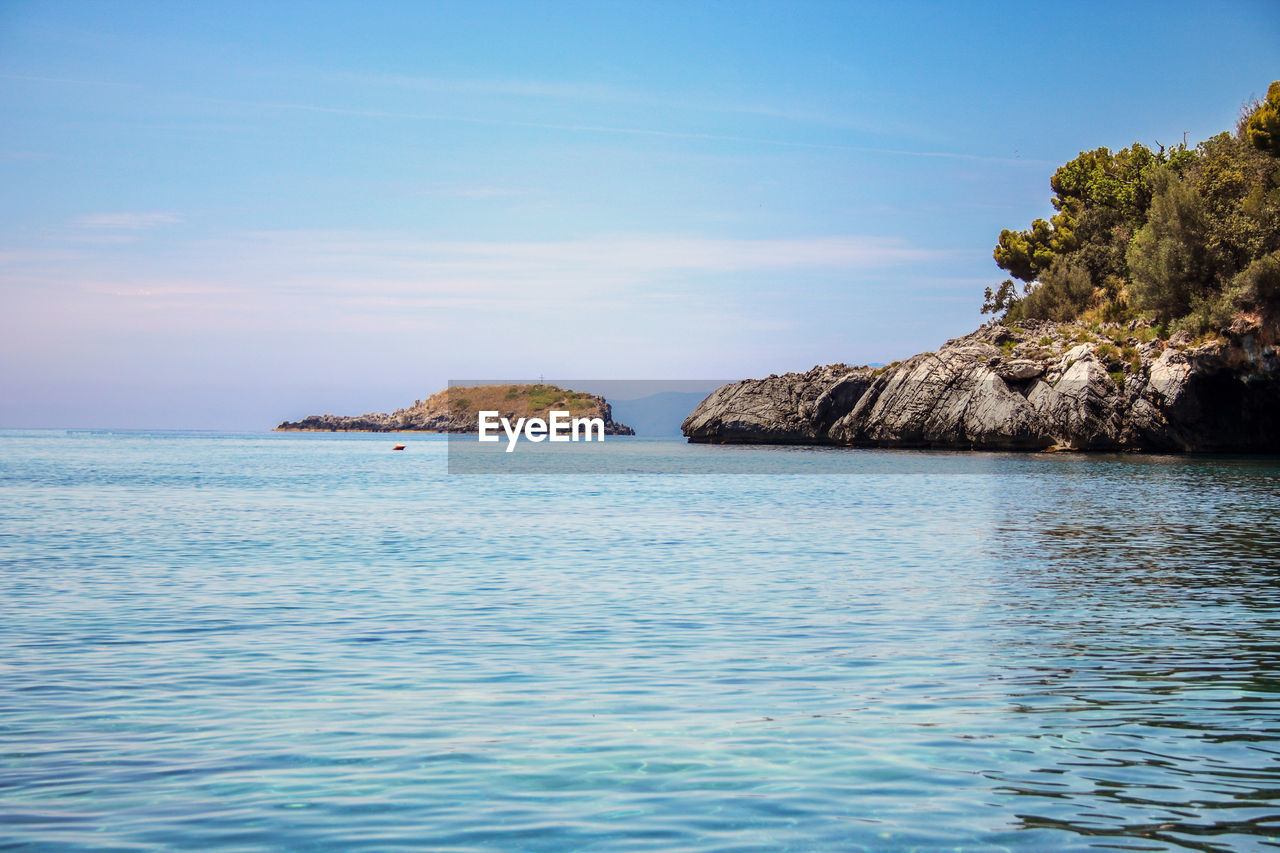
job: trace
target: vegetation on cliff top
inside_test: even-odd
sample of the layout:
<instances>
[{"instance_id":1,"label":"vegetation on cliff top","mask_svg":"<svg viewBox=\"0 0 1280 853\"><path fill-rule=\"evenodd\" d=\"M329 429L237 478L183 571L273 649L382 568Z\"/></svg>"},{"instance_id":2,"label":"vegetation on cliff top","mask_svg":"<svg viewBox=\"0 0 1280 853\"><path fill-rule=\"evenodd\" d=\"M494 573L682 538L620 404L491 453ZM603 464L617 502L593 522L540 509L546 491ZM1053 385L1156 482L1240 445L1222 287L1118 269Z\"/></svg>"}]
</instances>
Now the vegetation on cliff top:
<instances>
[{"instance_id":1,"label":"vegetation on cliff top","mask_svg":"<svg viewBox=\"0 0 1280 853\"><path fill-rule=\"evenodd\" d=\"M499 411L503 417L547 417L551 409L567 411L573 416L595 415L601 413L602 399L587 393L567 390L551 384L538 383L534 384L506 384L463 386L452 386L395 414L417 410L426 411L442 410L473 415L482 410Z\"/></svg>"},{"instance_id":2,"label":"vegetation on cliff top","mask_svg":"<svg viewBox=\"0 0 1280 853\"><path fill-rule=\"evenodd\" d=\"M1036 219L1026 231L1002 230L993 254L998 265L1012 276L996 288L987 288L983 313L991 313L1007 324L1026 319L1125 323L1144 318L1164 329L1180 329L1196 334L1225 325L1236 313L1280 308L1280 83L1271 83L1266 99L1246 104L1234 133L1221 133L1189 149L1185 144L1153 150L1139 143L1114 153L1105 147L1083 153L1057 170L1050 181L1056 213L1048 220Z\"/></svg>"}]
</instances>

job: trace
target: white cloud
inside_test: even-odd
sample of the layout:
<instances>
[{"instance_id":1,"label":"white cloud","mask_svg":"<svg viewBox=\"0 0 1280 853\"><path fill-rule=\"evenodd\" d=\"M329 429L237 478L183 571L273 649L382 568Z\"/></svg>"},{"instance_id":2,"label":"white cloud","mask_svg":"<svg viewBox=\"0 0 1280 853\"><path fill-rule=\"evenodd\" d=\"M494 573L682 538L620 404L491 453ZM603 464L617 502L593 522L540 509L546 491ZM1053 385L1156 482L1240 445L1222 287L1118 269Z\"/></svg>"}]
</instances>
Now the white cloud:
<instances>
[{"instance_id":1,"label":"white cloud","mask_svg":"<svg viewBox=\"0 0 1280 853\"><path fill-rule=\"evenodd\" d=\"M614 87L582 82L567 82L520 79L437 77L391 74L366 74L346 72L321 74L317 76L363 84L383 85L419 91L468 95L489 95L540 98L618 100L630 95Z\"/></svg>"},{"instance_id":2,"label":"white cloud","mask_svg":"<svg viewBox=\"0 0 1280 853\"><path fill-rule=\"evenodd\" d=\"M479 200L522 196L531 193L525 188L481 185L479 186L440 187L432 187L421 190L419 194L425 196L433 196Z\"/></svg>"},{"instance_id":3,"label":"white cloud","mask_svg":"<svg viewBox=\"0 0 1280 853\"><path fill-rule=\"evenodd\" d=\"M233 328L284 325L344 328L356 317L382 317L392 327L423 327L445 336L478 326L541 316L540 322L623 328L636 323L655 328L677 327L676 314L738 312L734 328L747 329L762 321L782 322L773 309L754 311L744 294L756 292L767 306L775 304L780 290L834 275L851 285L875 289L879 278L898 278L906 268L953 259L961 253L915 247L898 240L858 235L754 239L639 234L552 241L435 241L400 232L274 230L179 242L159 251L142 247L105 257L82 245L77 252L44 256L18 252L0 252L0 266L10 268L9 283L30 311L95 328L107 321L139 331L188 324Z\"/></svg>"},{"instance_id":4,"label":"white cloud","mask_svg":"<svg viewBox=\"0 0 1280 853\"><path fill-rule=\"evenodd\" d=\"M818 125L882 134L910 134L912 127L904 121L858 120L849 117L848 111L830 107L797 108L795 104L781 105L757 101L744 102L727 99L724 94L656 94L613 86L577 81L554 81L523 79L493 79L430 77L399 74L312 72L315 76L372 88L386 88L472 97L481 96L504 96L537 99L560 99L647 108L673 109L692 114L703 113L736 114L777 119L792 123Z\"/></svg>"},{"instance_id":5,"label":"white cloud","mask_svg":"<svg viewBox=\"0 0 1280 853\"><path fill-rule=\"evenodd\" d=\"M518 128L530 128L578 133L716 142L730 142L773 147L848 152L900 157L925 158L997 163L1039 167L1053 165L1053 161L980 155L960 152L921 151L748 135L712 133L621 125L516 120L449 113L337 107L297 102L268 102L218 98L196 98L205 102L290 112L291 111L366 118L455 123Z\"/></svg>"},{"instance_id":6,"label":"white cloud","mask_svg":"<svg viewBox=\"0 0 1280 853\"><path fill-rule=\"evenodd\" d=\"M264 231L246 235L239 249L259 258L290 258L292 263L332 270L356 268L375 273L413 274L427 280L469 277L522 280L589 277L599 281L631 281L662 272L726 273L794 269L866 270L937 258L942 252L910 246L899 240L853 235L769 239L697 238L660 235L619 235L577 240L545 241L429 241L401 235L335 231Z\"/></svg>"},{"instance_id":7,"label":"white cloud","mask_svg":"<svg viewBox=\"0 0 1280 853\"><path fill-rule=\"evenodd\" d=\"M79 217L72 222L78 227L94 229L134 230L145 230L165 225L181 223L184 216L173 212L104 212Z\"/></svg>"}]
</instances>

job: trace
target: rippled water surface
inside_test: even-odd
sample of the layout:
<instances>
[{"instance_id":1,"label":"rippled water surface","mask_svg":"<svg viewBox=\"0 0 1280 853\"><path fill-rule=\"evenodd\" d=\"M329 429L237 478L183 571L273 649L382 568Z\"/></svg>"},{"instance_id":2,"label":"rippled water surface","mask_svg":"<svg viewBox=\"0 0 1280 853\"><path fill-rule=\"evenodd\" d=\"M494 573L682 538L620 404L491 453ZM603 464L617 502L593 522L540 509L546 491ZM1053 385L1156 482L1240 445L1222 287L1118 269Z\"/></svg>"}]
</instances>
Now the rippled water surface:
<instances>
[{"instance_id":1,"label":"rippled water surface","mask_svg":"<svg viewBox=\"0 0 1280 853\"><path fill-rule=\"evenodd\" d=\"M410 435L406 453L389 453L392 436L129 434L0 432L0 846L7 849L586 850L1251 850L1280 848L1280 461L1273 459L951 454L687 446L619 439L614 452L784 454L797 476L462 476L445 474L443 441Z\"/></svg>"}]
</instances>

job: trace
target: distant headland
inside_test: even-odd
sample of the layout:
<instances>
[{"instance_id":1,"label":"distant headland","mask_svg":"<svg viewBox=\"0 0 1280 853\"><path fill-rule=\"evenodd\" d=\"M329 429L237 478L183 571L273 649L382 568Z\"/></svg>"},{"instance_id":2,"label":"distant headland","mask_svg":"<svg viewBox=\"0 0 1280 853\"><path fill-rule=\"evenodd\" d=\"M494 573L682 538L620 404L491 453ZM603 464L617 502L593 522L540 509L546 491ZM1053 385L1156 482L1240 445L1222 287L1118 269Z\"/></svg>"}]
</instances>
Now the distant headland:
<instances>
[{"instance_id":1,"label":"distant headland","mask_svg":"<svg viewBox=\"0 0 1280 853\"><path fill-rule=\"evenodd\" d=\"M298 421L285 421L274 429L281 431L474 433L478 431L478 414L481 410L498 412L499 416L511 419L538 417L546 419L552 410L569 412L570 417L601 418L607 435L635 435L634 430L613 420L611 405L604 397L565 389L552 384L534 383L530 384L498 384L449 387L413 404L390 413L370 413L353 416L327 414L307 416Z\"/></svg>"},{"instance_id":2,"label":"distant headland","mask_svg":"<svg viewBox=\"0 0 1280 853\"><path fill-rule=\"evenodd\" d=\"M976 450L1131 450L1159 452L1211 452L1280 453L1280 324L1242 315L1225 330L1194 337L1181 330L1163 341L1151 325L1063 323L1029 320L1007 326L996 322L929 352L880 368L837 365L725 385L701 403L682 426L690 442L720 444L812 444L875 447L913 447Z\"/></svg>"}]
</instances>

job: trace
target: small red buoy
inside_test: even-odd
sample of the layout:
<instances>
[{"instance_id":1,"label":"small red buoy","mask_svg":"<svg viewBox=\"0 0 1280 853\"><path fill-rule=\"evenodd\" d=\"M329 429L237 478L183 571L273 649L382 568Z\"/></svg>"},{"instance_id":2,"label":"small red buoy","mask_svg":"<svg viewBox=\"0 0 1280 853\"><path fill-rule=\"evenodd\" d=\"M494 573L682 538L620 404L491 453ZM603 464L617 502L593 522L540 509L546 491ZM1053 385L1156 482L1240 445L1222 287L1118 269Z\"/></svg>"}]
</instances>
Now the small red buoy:
<instances>
[{"instance_id":1,"label":"small red buoy","mask_svg":"<svg viewBox=\"0 0 1280 853\"><path fill-rule=\"evenodd\" d=\"M407 447L403 444L398 444L393 447L393 450L398 451L402 451Z\"/></svg>"}]
</instances>

